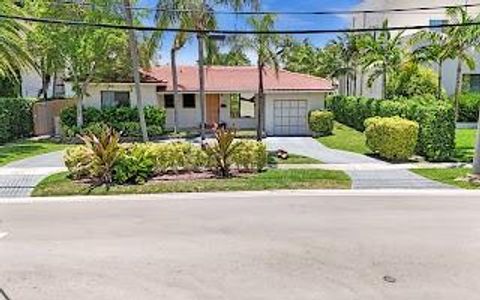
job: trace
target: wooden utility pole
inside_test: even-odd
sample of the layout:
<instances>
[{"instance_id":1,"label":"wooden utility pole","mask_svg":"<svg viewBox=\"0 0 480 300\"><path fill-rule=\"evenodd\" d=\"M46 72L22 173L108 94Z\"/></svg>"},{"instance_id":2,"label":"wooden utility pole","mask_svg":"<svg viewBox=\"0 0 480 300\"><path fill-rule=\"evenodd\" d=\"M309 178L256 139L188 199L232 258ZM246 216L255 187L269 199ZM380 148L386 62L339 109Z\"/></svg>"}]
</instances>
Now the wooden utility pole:
<instances>
[{"instance_id":1,"label":"wooden utility pole","mask_svg":"<svg viewBox=\"0 0 480 300\"><path fill-rule=\"evenodd\" d=\"M140 125L142 133L142 137L144 142L148 142L148 135L144 112L143 100L141 95L140 78L139 67L140 69L139 60L138 48L134 30L130 28L129 33L129 44L131 55L132 65L133 71L132 69L134 79L137 104L138 112L140 121ZM127 25L133 26L133 19L130 0L124 0L124 6L125 8Z\"/></svg>"}]
</instances>

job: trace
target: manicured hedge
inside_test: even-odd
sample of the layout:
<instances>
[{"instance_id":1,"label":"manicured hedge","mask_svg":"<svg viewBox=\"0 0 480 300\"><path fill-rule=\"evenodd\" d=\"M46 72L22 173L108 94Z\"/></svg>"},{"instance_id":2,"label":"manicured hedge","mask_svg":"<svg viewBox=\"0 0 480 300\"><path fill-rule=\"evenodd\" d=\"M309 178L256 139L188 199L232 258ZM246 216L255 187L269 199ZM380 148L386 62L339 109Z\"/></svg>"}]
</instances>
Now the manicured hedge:
<instances>
[{"instance_id":1,"label":"manicured hedge","mask_svg":"<svg viewBox=\"0 0 480 300\"><path fill-rule=\"evenodd\" d=\"M333 129L334 113L327 111L316 110L309 113L308 121L310 129L316 136L327 136L332 134Z\"/></svg>"},{"instance_id":2,"label":"manicured hedge","mask_svg":"<svg viewBox=\"0 0 480 300\"><path fill-rule=\"evenodd\" d=\"M33 131L33 123L32 108L34 101L30 99L18 98L0 98L0 144L21 138L31 136Z\"/></svg>"},{"instance_id":3,"label":"manicured hedge","mask_svg":"<svg viewBox=\"0 0 480 300\"><path fill-rule=\"evenodd\" d=\"M416 153L423 156L430 161L444 161L449 159L453 156L455 147L455 128L454 111L453 106L444 101L438 101L433 98L425 97L416 97L408 99L388 100L378 100L360 97L332 96L327 101L327 106L334 113L336 120L363 132L365 129L364 123L366 119L377 116L384 117L398 116L410 120L415 121L419 124L420 128L418 141L416 149Z\"/></svg>"},{"instance_id":4,"label":"manicured hedge","mask_svg":"<svg viewBox=\"0 0 480 300\"><path fill-rule=\"evenodd\" d=\"M91 107L84 108L83 114L84 120L84 128L81 129L76 127L76 107L71 107L62 111L61 116L61 120L65 136L71 136L86 131L95 132L102 127L109 126L122 133L123 136L134 137L141 137L141 132L137 108L124 107L114 108L99 109ZM148 131L151 136L158 136L164 133L166 116L165 109L152 106L147 106L144 110Z\"/></svg>"},{"instance_id":5,"label":"manicured hedge","mask_svg":"<svg viewBox=\"0 0 480 300\"><path fill-rule=\"evenodd\" d=\"M459 122L477 122L479 116L480 100L480 93L465 93L460 96L459 101Z\"/></svg>"},{"instance_id":6,"label":"manicured hedge","mask_svg":"<svg viewBox=\"0 0 480 300\"><path fill-rule=\"evenodd\" d=\"M378 153L381 157L395 161L404 161L410 158L414 153L418 138L419 127L417 122L412 121L398 117L375 117L365 120L365 128L366 144L374 153Z\"/></svg>"}]
</instances>

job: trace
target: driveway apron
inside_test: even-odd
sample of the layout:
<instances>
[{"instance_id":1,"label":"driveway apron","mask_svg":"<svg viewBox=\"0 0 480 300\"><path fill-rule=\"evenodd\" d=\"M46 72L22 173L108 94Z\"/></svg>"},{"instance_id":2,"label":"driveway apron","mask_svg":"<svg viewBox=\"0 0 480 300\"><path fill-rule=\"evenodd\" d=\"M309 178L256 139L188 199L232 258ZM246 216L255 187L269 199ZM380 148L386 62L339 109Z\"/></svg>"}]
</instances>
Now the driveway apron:
<instances>
[{"instance_id":1,"label":"driveway apron","mask_svg":"<svg viewBox=\"0 0 480 300\"><path fill-rule=\"evenodd\" d=\"M344 151L331 149L323 145L312 138L308 137L271 137L266 139L267 146L270 151L274 151L278 149L282 149L295 154L311 157L319 160L327 164L347 164L353 166L358 166L358 168L346 168L345 172L352 178L352 188L357 189L427 189L452 188L452 187L424 178L407 170L374 168L371 166L388 166L389 163L363 155Z\"/></svg>"},{"instance_id":2,"label":"driveway apron","mask_svg":"<svg viewBox=\"0 0 480 300\"><path fill-rule=\"evenodd\" d=\"M65 167L63 161L63 152L60 151L37 156L14 162L6 165L0 168L0 197L26 197L30 195L36 185L44 178L52 174L65 170Z\"/></svg>"}]
</instances>

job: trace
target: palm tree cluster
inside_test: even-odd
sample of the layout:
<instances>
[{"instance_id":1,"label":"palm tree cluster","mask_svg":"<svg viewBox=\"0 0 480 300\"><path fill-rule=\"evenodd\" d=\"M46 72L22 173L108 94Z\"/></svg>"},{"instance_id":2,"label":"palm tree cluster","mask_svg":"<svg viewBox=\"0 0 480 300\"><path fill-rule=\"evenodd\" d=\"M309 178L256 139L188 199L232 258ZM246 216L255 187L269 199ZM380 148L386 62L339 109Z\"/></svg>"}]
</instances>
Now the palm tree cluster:
<instances>
[{"instance_id":1,"label":"palm tree cluster","mask_svg":"<svg viewBox=\"0 0 480 300\"><path fill-rule=\"evenodd\" d=\"M347 95L363 95L363 76L369 87L380 80L383 99L398 96L395 89L391 90L391 81L404 75L398 73L407 70L414 73L421 73L427 68L435 66L437 71L436 90L435 94L439 98L443 98L442 84L444 63L448 60L457 59L456 84L454 99L456 110L458 116L458 98L461 93L463 68L475 69L474 51L480 51L480 27L475 25L443 28L442 30L428 31L420 31L408 37L401 31L392 32L388 30L388 20L385 20L378 31L366 34L352 33L344 34L331 41L324 48L316 48L307 41L294 44L282 59L287 69L326 77L336 80L342 80L344 84L342 92ZM476 23L480 21L480 16L471 17L464 7L453 7L447 9L446 14L451 24L463 24Z\"/></svg>"}]
</instances>

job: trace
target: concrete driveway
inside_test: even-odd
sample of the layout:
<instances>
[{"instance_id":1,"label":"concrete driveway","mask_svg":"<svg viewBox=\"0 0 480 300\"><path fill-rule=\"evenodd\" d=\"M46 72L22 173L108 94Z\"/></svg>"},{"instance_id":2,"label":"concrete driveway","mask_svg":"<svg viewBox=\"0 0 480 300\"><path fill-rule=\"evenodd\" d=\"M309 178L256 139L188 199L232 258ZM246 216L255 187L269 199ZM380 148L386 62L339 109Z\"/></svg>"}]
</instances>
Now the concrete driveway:
<instances>
[{"instance_id":1,"label":"concrete driveway","mask_svg":"<svg viewBox=\"0 0 480 300\"><path fill-rule=\"evenodd\" d=\"M351 165L368 166L364 168L348 168L345 172L352 178L352 188L357 189L442 189L453 188L422 177L407 170L393 169L387 169L383 167L391 164L386 162L360 154L337 150L328 148L310 137L269 137L265 141L269 150L274 151L278 149L283 149L291 153L312 157L317 159L327 164L346 164Z\"/></svg>"},{"instance_id":2,"label":"concrete driveway","mask_svg":"<svg viewBox=\"0 0 480 300\"><path fill-rule=\"evenodd\" d=\"M287 300L329 299L410 300L477 299L480 292L480 194L448 191L434 192L382 192L344 191L333 192L299 191L293 192L276 192L113 197L90 200L83 198L66 198L48 202L33 200L0 205L0 285L11 299L98 299L241 300L264 299ZM392 283L384 280L386 275L397 281Z\"/></svg>"}]
</instances>

